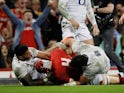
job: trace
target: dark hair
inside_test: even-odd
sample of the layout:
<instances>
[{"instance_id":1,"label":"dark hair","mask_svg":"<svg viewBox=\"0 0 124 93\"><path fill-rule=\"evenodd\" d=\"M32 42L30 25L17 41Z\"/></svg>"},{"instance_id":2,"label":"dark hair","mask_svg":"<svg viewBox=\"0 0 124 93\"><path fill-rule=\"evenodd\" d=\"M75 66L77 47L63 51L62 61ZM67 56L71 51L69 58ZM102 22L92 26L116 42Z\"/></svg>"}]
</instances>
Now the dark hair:
<instances>
[{"instance_id":1,"label":"dark hair","mask_svg":"<svg viewBox=\"0 0 124 93\"><path fill-rule=\"evenodd\" d=\"M83 67L81 66L87 66L88 58L88 56L86 55L78 55L73 58L72 59L69 65L72 67L79 68L79 69Z\"/></svg>"},{"instance_id":2,"label":"dark hair","mask_svg":"<svg viewBox=\"0 0 124 93\"><path fill-rule=\"evenodd\" d=\"M29 9L25 10L25 12L24 10L23 15L28 12L32 13L33 12Z\"/></svg>"},{"instance_id":3,"label":"dark hair","mask_svg":"<svg viewBox=\"0 0 124 93\"><path fill-rule=\"evenodd\" d=\"M28 47L27 46L23 44L20 44L16 46L14 50L14 53L18 56L22 56L28 49Z\"/></svg>"}]
</instances>

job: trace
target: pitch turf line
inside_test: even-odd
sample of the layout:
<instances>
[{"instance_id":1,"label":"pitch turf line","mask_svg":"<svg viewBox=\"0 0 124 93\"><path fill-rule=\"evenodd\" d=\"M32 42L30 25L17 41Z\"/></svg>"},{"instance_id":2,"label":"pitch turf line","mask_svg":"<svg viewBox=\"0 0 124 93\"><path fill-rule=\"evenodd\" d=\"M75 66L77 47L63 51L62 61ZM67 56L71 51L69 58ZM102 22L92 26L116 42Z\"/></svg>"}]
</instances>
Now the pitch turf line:
<instances>
[{"instance_id":1,"label":"pitch turf line","mask_svg":"<svg viewBox=\"0 0 124 93\"><path fill-rule=\"evenodd\" d=\"M83 86L0 86L0 93L124 93L124 85L95 85L91 86L90 84L90 86L86 85L85 86L81 85Z\"/></svg>"}]
</instances>

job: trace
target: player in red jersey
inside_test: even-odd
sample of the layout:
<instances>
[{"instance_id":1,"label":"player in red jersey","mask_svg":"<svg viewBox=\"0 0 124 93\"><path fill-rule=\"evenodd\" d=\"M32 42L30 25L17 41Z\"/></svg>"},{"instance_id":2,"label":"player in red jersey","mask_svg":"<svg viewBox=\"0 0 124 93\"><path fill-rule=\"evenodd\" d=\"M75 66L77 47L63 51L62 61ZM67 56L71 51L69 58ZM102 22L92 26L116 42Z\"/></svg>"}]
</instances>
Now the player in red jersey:
<instances>
[{"instance_id":1,"label":"player in red jersey","mask_svg":"<svg viewBox=\"0 0 124 93\"><path fill-rule=\"evenodd\" d=\"M68 50L64 51L63 49L57 48L55 49L50 53L52 65L53 70L53 74L55 77L55 83L60 84L61 84L74 81L74 80L78 80L79 76L80 76L80 72L75 69L70 68L69 65L70 62L72 58L71 54L70 56L67 51L70 51Z\"/></svg>"}]
</instances>

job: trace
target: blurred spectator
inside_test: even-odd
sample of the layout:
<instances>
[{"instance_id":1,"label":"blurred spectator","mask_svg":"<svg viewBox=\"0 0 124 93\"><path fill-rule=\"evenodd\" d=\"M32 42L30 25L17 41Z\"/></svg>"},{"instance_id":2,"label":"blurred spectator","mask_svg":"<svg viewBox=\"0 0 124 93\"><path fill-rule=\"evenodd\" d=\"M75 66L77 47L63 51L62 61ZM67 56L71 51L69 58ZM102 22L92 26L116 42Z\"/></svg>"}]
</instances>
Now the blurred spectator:
<instances>
[{"instance_id":1,"label":"blurred spectator","mask_svg":"<svg viewBox=\"0 0 124 93\"><path fill-rule=\"evenodd\" d=\"M122 50L120 55L122 59L124 65L124 24L122 27L122 31L121 36L122 34L121 39L121 46Z\"/></svg>"},{"instance_id":2,"label":"blurred spectator","mask_svg":"<svg viewBox=\"0 0 124 93\"><path fill-rule=\"evenodd\" d=\"M118 17L120 17L122 14L122 10L123 4L120 0L120 2L117 2L115 6L115 10Z\"/></svg>"},{"instance_id":3,"label":"blurred spectator","mask_svg":"<svg viewBox=\"0 0 124 93\"><path fill-rule=\"evenodd\" d=\"M12 37L13 34L12 31L13 33L12 28L12 24L10 20L3 10L4 9L0 9L0 33L1 35L1 31L5 29L3 28L7 28L8 29L9 37Z\"/></svg>"},{"instance_id":4,"label":"blurred spectator","mask_svg":"<svg viewBox=\"0 0 124 93\"><path fill-rule=\"evenodd\" d=\"M40 0L41 4L41 7L42 11L43 11L47 4L48 0Z\"/></svg>"},{"instance_id":5,"label":"blurred spectator","mask_svg":"<svg viewBox=\"0 0 124 93\"><path fill-rule=\"evenodd\" d=\"M2 36L0 34L0 47L2 43Z\"/></svg>"},{"instance_id":6,"label":"blurred spectator","mask_svg":"<svg viewBox=\"0 0 124 93\"><path fill-rule=\"evenodd\" d=\"M20 43L26 44L27 46L36 48L42 50L43 50L43 46L41 38L40 27L40 26L45 19L49 13L49 10L51 9L47 8L46 8L42 16L38 17L35 22L31 22L33 21L33 16L30 10L25 11L23 14L23 20L19 20L10 10L6 5L3 5L3 8L6 13L10 18L13 23L16 27L15 35L14 40L13 49Z\"/></svg>"},{"instance_id":7,"label":"blurred spectator","mask_svg":"<svg viewBox=\"0 0 124 93\"><path fill-rule=\"evenodd\" d=\"M123 14L119 20L119 24L123 24L124 22L124 12Z\"/></svg>"},{"instance_id":8,"label":"blurred spectator","mask_svg":"<svg viewBox=\"0 0 124 93\"><path fill-rule=\"evenodd\" d=\"M5 0L7 5L11 8L12 8L16 7L14 5L14 1L16 0Z\"/></svg>"},{"instance_id":9,"label":"blurred spectator","mask_svg":"<svg viewBox=\"0 0 124 93\"><path fill-rule=\"evenodd\" d=\"M1 31L1 35L3 38L5 42L7 42L9 38L9 34L10 36L9 31L7 28L3 28Z\"/></svg>"},{"instance_id":10,"label":"blurred spectator","mask_svg":"<svg viewBox=\"0 0 124 93\"><path fill-rule=\"evenodd\" d=\"M122 72L124 72L124 66L120 58L118 57L113 49L113 45L114 39L113 40L115 28L114 27L115 23L113 14L114 8L114 4L113 0L93 0L94 6L94 11L96 15L97 24L98 24L100 30L100 34L101 33L99 37L103 39L102 40L104 44L104 47L103 45L105 52L112 62L117 66L119 71Z\"/></svg>"},{"instance_id":11,"label":"blurred spectator","mask_svg":"<svg viewBox=\"0 0 124 93\"><path fill-rule=\"evenodd\" d=\"M33 0L25 0L27 9L30 9L31 7L31 1Z\"/></svg>"},{"instance_id":12,"label":"blurred spectator","mask_svg":"<svg viewBox=\"0 0 124 93\"><path fill-rule=\"evenodd\" d=\"M55 12L51 10L51 12L47 19L44 23L43 25L42 23L42 32L44 40L44 44L47 46L49 41L52 40L56 40L57 42L61 41L62 37L62 32L60 23L61 17L60 15L55 13Z\"/></svg>"},{"instance_id":13,"label":"blurred spectator","mask_svg":"<svg viewBox=\"0 0 124 93\"><path fill-rule=\"evenodd\" d=\"M8 48L7 43L2 43L2 45L0 47L0 68L11 68L11 63L12 61L8 54Z\"/></svg>"},{"instance_id":14,"label":"blurred spectator","mask_svg":"<svg viewBox=\"0 0 124 93\"><path fill-rule=\"evenodd\" d=\"M28 0L15 0L15 4L14 2L15 6L16 7L12 9L12 12L17 15L18 18L22 19L23 12L27 10L27 5L26 7L27 3L26 1Z\"/></svg>"},{"instance_id":15,"label":"blurred spectator","mask_svg":"<svg viewBox=\"0 0 124 93\"><path fill-rule=\"evenodd\" d=\"M115 16L116 15L118 19L118 22L115 24L118 24L117 29L119 32L120 33L122 33L122 22L123 24L122 19L121 17L124 12L124 2L120 0L116 3L115 10L115 14L116 12Z\"/></svg>"},{"instance_id":16,"label":"blurred spectator","mask_svg":"<svg viewBox=\"0 0 124 93\"><path fill-rule=\"evenodd\" d=\"M34 20L35 19L39 16L40 16L42 12L41 9L40 5L41 7L41 5L39 0L32 0L31 4L31 8L33 16Z\"/></svg>"},{"instance_id":17,"label":"blurred spectator","mask_svg":"<svg viewBox=\"0 0 124 93\"><path fill-rule=\"evenodd\" d=\"M119 58L120 56L120 54L122 50L121 47L121 41L120 43L121 39L121 34L116 30L115 29L114 36L114 41L113 48L115 49L113 49L118 56Z\"/></svg>"}]
</instances>

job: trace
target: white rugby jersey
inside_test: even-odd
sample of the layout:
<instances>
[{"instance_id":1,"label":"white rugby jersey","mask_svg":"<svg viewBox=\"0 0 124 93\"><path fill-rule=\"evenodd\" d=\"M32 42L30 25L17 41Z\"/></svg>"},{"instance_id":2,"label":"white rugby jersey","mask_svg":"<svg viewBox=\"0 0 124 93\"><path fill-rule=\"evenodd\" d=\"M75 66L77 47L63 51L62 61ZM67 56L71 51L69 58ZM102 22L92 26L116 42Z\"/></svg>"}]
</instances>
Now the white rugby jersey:
<instances>
[{"instance_id":1,"label":"white rugby jersey","mask_svg":"<svg viewBox=\"0 0 124 93\"><path fill-rule=\"evenodd\" d=\"M94 78L96 74L100 74L107 73L110 68L110 61L108 57L106 55L104 51L105 50L103 50L100 48L92 45L86 44L82 42L77 41L72 45L72 49L74 52L75 53L78 55L82 55L84 54L88 56L88 64L87 68L84 72L83 75L85 75L88 79L92 79Z\"/></svg>"},{"instance_id":2,"label":"white rugby jersey","mask_svg":"<svg viewBox=\"0 0 124 93\"><path fill-rule=\"evenodd\" d=\"M60 12L62 11L64 14L66 18L67 13L64 11L64 8L66 8L66 10L68 13L69 15L69 19L71 17L75 19L76 21L80 23L84 23L86 18L86 15L89 15L89 19L93 25L96 24L96 23L93 11L91 5L91 0L59 0L59 4L61 7L62 8Z\"/></svg>"},{"instance_id":3,"label":"white rugby jersey","mask_svg":"<svg viewBox=\"0 0 124 93\"><path fill-rule=\"evenodd\" d=\"M51 68L51 64L50 61L48 61L37 58L36 57L38 53L38 50L32 47L29 47L29 52L30 52L32 57L31 58L31 59L27 61L25 61L17 60L19 59L15 56L17 55L14 55L12 63L12 68L14 72L18 79L20 79L24 77L27 73L31 73L30 74L33 80L34 79L40 78L44 76L43 74L37 72L34 66L35 62L39 61L37 60L42 60L44 68L45 67Z\"/></svg>"}]
</instances>

